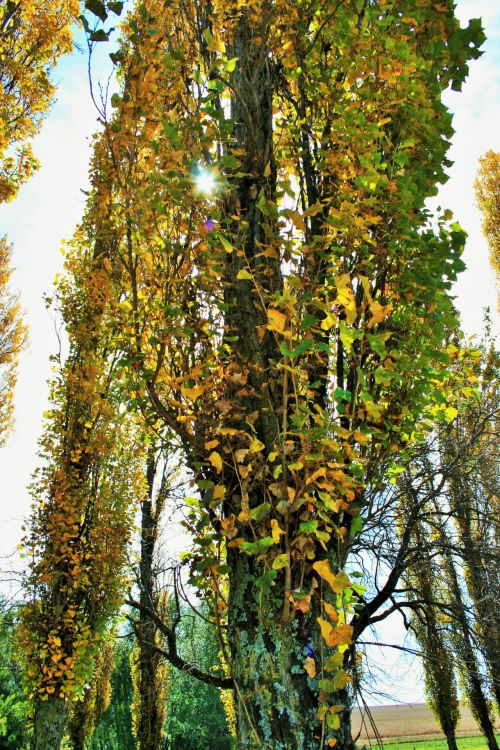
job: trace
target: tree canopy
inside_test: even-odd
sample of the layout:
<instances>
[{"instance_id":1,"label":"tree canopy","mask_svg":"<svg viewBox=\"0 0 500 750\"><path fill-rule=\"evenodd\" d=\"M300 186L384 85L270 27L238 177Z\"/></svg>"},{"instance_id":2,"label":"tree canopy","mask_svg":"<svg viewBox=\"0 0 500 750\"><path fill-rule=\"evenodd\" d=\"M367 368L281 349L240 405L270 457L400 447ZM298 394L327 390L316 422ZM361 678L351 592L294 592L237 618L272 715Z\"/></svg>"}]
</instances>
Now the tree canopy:
<instances>
[{"instance_id":1,"label":"tree canopy","mask_svg":"<svg viewBox=\"0 0 500 750\"><path fill-rule=\"evenodd\" d=\"M111 97L112 112L95 138L86 212L66 252L66 273L58 287L58 302L70 339L70 354L57 370L34 494L36 502L29 535L31 604L26 608L23 635L36 702L34 749L58 745L69 702L81 695L100 639L118 604L134 500L143 502L145 455L159 433L166 435L192 486L183 510L192 541L182 565L216 625L227 675L216 683L235 689L238 743L243 750L352 746L349 718L356 661L354 637L365 591L354 579L350 557L371 491L381 490L433 427L455 419L460 390L474 370L465 362L460 377L451 366L459 351L451 339L458 326L449 289L464 265L460 257L466 236L447 211L431 214L425 202L446 179L447 153L453 128L441 94L449 86L459 90L484 38L478 18L461 28L452 3L427 0L300 0L292 5L282 0L215 0L207 2L139 2L123 20L119 50L112 53L120 87ZM85 3L99 21L121 11L121 3ZM91 40L108 39L84 21Z\"/></svg>"}]
</instances>

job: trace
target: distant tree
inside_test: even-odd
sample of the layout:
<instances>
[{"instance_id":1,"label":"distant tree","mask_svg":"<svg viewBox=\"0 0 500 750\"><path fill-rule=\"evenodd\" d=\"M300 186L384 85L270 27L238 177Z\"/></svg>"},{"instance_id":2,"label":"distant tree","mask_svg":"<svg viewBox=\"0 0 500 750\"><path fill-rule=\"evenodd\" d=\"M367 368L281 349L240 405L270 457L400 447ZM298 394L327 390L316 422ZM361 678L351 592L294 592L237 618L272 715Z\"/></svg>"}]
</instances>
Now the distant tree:
<instances>
[{"instance_id":1,"label":"distant tree","mask_svg":"<svg viewBox=\"0 0 500 750\"><path fill-rule=\"evenodd\" d=\"M409 463L397 485L405 512L410 516L413 508L418 509L414 553L403 577L406 581L402 605L412 613L409 622L422 648L429 701L439 715L443 729L453 745L452 728L456 723L456 693L453 681L458 670L464 694L491 750L497 749L490 697L498 695L499 656L498 652L500 620L497 603L499 590L498 504L499 492L498 459L498 432L499 426L498 355L488 339L476 350L474 371L475 389L457 380L456 414L447 426L433 433ZM454 366L459 379L462 365L458 357Z\"/></svg>"},{"instance_id":2,"label":"distant tree","mask_svg":"<svg viewBox=\"0 0 500 750\"><path fill-rule=\"evenodd\" d=\"M109 198L97 189L94 196L101 210L99 239L76 259L72 247L68 247L67 260L73 267L73 279L63 278L56 292L69 339L69 354L64 362L58 362L51 390L51 406L40 443L40 465L32 489L36 501L26 542L29 552L30 565L27 578L27 602L23 610L22 642L35 701L35 730L33 736L33 750L57 750L66 729L72 702L82 697L86 686L91 682L96 654L122 599L127 546L132 532L133 506L144 494L144 450L133 420L121 410L120 392L112 375L118 363L106 348L114 323L107 315L103 265L109 238L105 220L109 213Z\"/></svg>"},{"instance_id":3,"label":"distant tree","mask_svg":"<svg viewBox=\"0 0 500 750\"><path fill-rule=\"evenodd\" d=\"M465 579L466 589L474 614L474 629L478 646L487 668L492 692L500 711L500 592L500 481L498 447L500 439L500 391L499 387L500 355L491 345L483 354L481 365L476 368L479 386L478 397L470 401L459 413L447 430L442 433L440 442L441 462L446 463L449 456L460 450L461 456L450 473L447 484L446 502L452 521L451 535L455 540L457 558Z\"/></svg>"},{"instance_id":4,"label":"distant tree","mask_svg":"<svg viewBox=\"0 0 500 750\"><path fill-rule=\"evenodd\" d=\"M19 354L26 340L26 330L22 322L18 300L8 287L11 273L10 262L11 251L5 238L0 238L0 448L4 443L13 422L13 395L17 374L17 363Z\"/></svg>"},{"instance_id":5,"label":"distant tree","mask_svg":"<svg viewBox=\"0 0 500 750\"><path fill-rule=\"evenodd\" d=\"M421 554L409 567L404 577L413 587L422 602L421 606L414 609L410 617L411 628L421 648L423 661L427 702L434 714L446 738L449 750L458 750L456 738L456 727L460 716L459 699L454 661L449 641L449 636L446 625L449 617L443 608L435 606L437 583L440 573L439 564L434 555L429 554L429 536L433 534L431 529L425 528L422 518L415 525L413 533L416 545L420 547Z\"/></svg>"},{"instance_id":6,"label":"distant tree","mask_svg":"<svg viewBox=\"0 0 500 750\"><path fill-rule=\"evenodd\" d=\"M88 750L136 750L136 745L133 737L132 728L131 706L133 698L133 690L130 669L130 656L133 646L133 639L130 634L116 639L114 653L114 667L110 682L111 690L109 705L106 711L98 717L96 727L88 743Z\"/></svg>"},{"instance_id":7,"label":"distant tree","mask_svg":"<svg viewBox=\"0 0 500 750\"><path fill-rule=\"evenodd\" d=\"M489 246L491 264L495 271L499 281L500 279L500 153L490 150L479 160L480 166L474 186L478 203L483 216L483 230Z\"/></svg>"},{"instance_id":8,"label":"distant tree","mask_svg":"<svg viewBox=\"0 0 500 750\"><path fill-rule=\"evenodd\" d=\"M54 92L51 75L58 58L72 49L72 35L71 26L78 18L80 7L79 0L3 0L0 4L0 203L14 197L19 187L35 170L38 163L32 153L30 141L39 129L43 118L48 112Z\"/></svg>"},{"instance_id":9,"label":"distant tree","mask_svg":"<svg viewBox=\"0 0 500 750\"><path fill-rule=\"evenodd\" d=\"M114 653L114 633L110 631L107 639L104 637L95 661L94 673L91 682L86 688L82 699L73 703L68 724L68 739L72 750L86 750L90 739L94 732L99 719L109 708L112 688L111 677L115 666Z\"/></svg>"},{"instance_id":10,"label":"distant tree","mask_svg":"<svg viewBox=\"0 0 500 750\"><path fill-rule=\"evenodd\" d=\"M4 600L0 598L0 750L27 750L30 736L30 731L28 719L29 709L29 702L25 694L22 676L22 669L21 664L15 657L14 634L18 616L17 609L12 607Z\"/></svg>"},{"instance_id":11,"label":"distant tree","mask_svg":"<svg viewBox=\"0 0 500 750\"><path fill-rule=\"evenodd\" d=\"M166 708L166 737L165 750L230 750L234 750L237 746L228 726L220 689L212 685L204 684L189 675L189 673L171 668L169 682L168 698ZM178 632L180 652L187 662L195 663L202 669L207 671L219 668L220 661L219 646L214 625L194 614L192 610L184 606L181 622Z\"/></svg>"}]
</instances>

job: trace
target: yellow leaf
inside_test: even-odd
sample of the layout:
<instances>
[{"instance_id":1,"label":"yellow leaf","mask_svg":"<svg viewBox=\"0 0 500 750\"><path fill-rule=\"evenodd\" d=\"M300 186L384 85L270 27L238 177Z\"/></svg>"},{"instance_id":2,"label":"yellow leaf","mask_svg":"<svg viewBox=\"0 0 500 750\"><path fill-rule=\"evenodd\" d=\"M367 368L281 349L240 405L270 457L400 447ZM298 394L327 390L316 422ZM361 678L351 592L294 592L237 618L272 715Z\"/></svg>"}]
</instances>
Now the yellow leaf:
<instances>
[{"instance_id":1,"label":"yellow leaf","mask_svg":"<svg viewBox=\"0 0 500 750\"><path fill-rule=\"evenodd\" d=\"M357 310L355 296L351 287L351 283L350 274L342 274L334 280L337 288L337 296L336 303L344 307L347 322L350 326L356 320L357 314Z\"/></svg>"},{"instance_id":2,"label":"yellow leaf","mask_svg":"<svg viewBox=\"0 0 500 750\"><path fill-rule=\"evenodd\" d=\"M351 586L351 582L349 576L344 572L340 572L335 575L335 583L333 589L336 593L340 594L343 591Z\"/></svg>"},{"instance_id":3,"label":"yellow leaf","mask_svg":"<svg viewBox=\"0 0 500 750\"><path fill-rule=\"evenodd\" d=\"M233 436L237 434L237 430L235 428L223 427L221 429L220 427L218 431L221 435L226 436Z\"/></svg>"},{"instance_id":4,"label":"yellow leaf","mask_svg":"<svg viewBox=\"0 0 500 750\"><path fill-rule=\"evenodd\" d=\"M328 644L328 640L333 629L332 625L324 619L318 616L317 621L320 626L322 636Z\"/></svg>"},{"instance_id":5,"label":"yellow leaf","mask_svg":"<svg viewBox=\"0 0 500 750\"><path fill-rule=\"evenodd\" d=\"M274 544L278 544L280 540L281 535L285 534L285 532L279 527L279 523L276 519L272 519L271 521L272 533L272 537Z\"/></svg>"},{"instance_id":6,"label":"yellow leaf","mask_svg":"<svg viewBox=\"0 0 500 750\"><path fill-rule=\"evenodd\" d=\"M261 441L256 438L252 438L252 439L249 446L250 452L255 453L262 451L265 447L265 446Z\"/></svg>"},{"instance_id":7,"label":"yellow leaf","mask_svg":"<svg viewBox=\"0 0 500 750\"><path fill-rule=\"evenodd\" d=\"M264 177L269 177L271 173L271 167L270 162L268 162L265 167L264 172Z\"/></svg>"},{"instance_id":8,"label":"yellow leaf","mask_svg":"<svg viewBox=\"0 0 500 750\"><path fill-rule=\"evenodd\" d=\"M326 662L324 666L324 670L332 672L337 670L343 663L344 656L341 652L336 652L329 657Z\"/></svg>"},{"instance_id":9,"label":"yellow leaf","mask_svg":"<svg viewBox=\"0 0 500 750\"><path fill-rule=\"evenodd\" d=\"M316 666L314 661L315 660L308 656L304 665L304 668L310 678L313 679L316 675Z\"/></svg>"},{"instance_id":10,"label":"yellow leaf","mask_svg":"<svg viewBox=\"0 0 500 750\"><path fill-rule=\"evenodd\" d=\"M206 389L206 386L197 385L191 388L181 388L181 393L184 397L194 401L201 395L203 394Z\"/></svg>"},{"instance_id":11,"label":"yellow leaf","mask_svg":"<svg viewBox=\"0 0 500 750\"><path fill-rule=\"evenodd\" d=\"M369 305L370 311L372 316L368 322L368 327L371 328L380 323L389 315L393 308L392 304L385 306L381 305L378 301L374 301Z\"/></svg>"},{"instance_id":12,"label":"yellow leaf","mask_svg":"<svg viewBox=\"0 0 500 750\"><path fill-rule=\"evenodd\" d=\"M338 613L336 609L329 603L327 602L323 602L323 605L326 613L335 624L338 620Z\"/></svg>"},{"instance_id":13,"label":"yellow leaf","mask_svg":"<svg viewBox=\"0 0 500 750\"><path fill-rule=\"evenodd\" d=\"M213 440L209 441L204 445L204 446L206 450L210 450L216 447L219 443L220 442L216 439Z\"/></svg>"},{"instance_id":14,"label":"yellow leaf","mask_svg":"<svg viewBox=\"0 0 500 750\"><path fill-rule=\"evenodd\" d=\"M327 645L331 647L339 646L344 645L348 645L352 642L353 628L352 626L345 624L341 624L334 628L333 628L327 640Z\"/></svg>"},{"instance_id":15,"label":"yellow leaf","mask_svg":"<svg viewBox=\"0 0 500 750\"><path fill-rule=\"evenodd\" d=\"M325 705L321 705L323 706L320 706L317 713L317 717L319 721L323 721L328 711L328 707Z\"/></svg>"},{"instance_id":16,"label":"yellow leaf","mask_svg":"<svg viewBox=\"0 0 500 750\"><path fill-rule=\"evenodd\" d=\"M238 279L236 280L253 280L253 276L245 269L241 269L238 273L236 278Z\"/></svg>"},{"instance_id":17,"label":"yellow leaf","mask_svg":"<svg viewBox=\"0 0 500 750\"><path fill-rule=\"evenodd\" d=\"M347 674L343 669L341 669L335 673L333 680L334 682L334 686L336 690L340 690L344 688L347 684L352 682L352 677Z\"/></svg>"},{"instance_id":18,"label":"yellow leaf","mask_svg":"<svg viewBox=\"0 0 500 750\"><path fill-rule=\"evenodd\" d=\"M323 330L327 331L331 329L333 325L335 325L338 321L338 317L330 313L326 315L326 316L321 322L320 326Z\"/></svg>"},{"instance_id":19,"label":"yellow leaf","mask_svg":"<svg viewBox=\"0 0 500 750\"><path fill-rule=\"evenodd\" d=\"M278 332L283 332L285 328L287 316L283 313L278 310L273 308L269 308L267 312L268 321L269 321L267 328Z\"/></svg>"},{"instance_id":20,"label":"yellow leaf","mask_svg":"<svg viewBox=\"0 0 500 750\"><path fill-rule=\"evenodd\" d=\"M233 513L229 518L225 518L221 520L222 533L229 539L233 539L237 535L238 531L235 527L235 517Z\"/></svg>"},{"instance_id":21,"label":"yellow leaf","mask_svg":"<svg viewBox=\"0 0 500 750\"><path fill-rule=\"evenodd\" d=\"M213 492L213 499L216 500L223 499L226 493L226 487L223 485L218 485L214 487Z\"/></svg>"},{"instance_id":22,"label":"yellow leaf","mask_svg":"<svg viewBox=\"0 0 500 750\"><path fill-rule=\"evenodd\" d=\"M209 455L208 460L216 470L220 474L222 470L222 459L219 453L215 451L214 451Z\"/></svg>"},{"instance_id":23,"label":"yellow leaf","mask_svg":"<svg viewBox=\"0 0 500 750\"><path fill-rule=\"evenodd\" d=\"M316 570L323 579L327 581L333 592L339 594L350 585L350 580L347 574L341 572L335 575L331 569L328 559L322 561L318 561L313 564L313 569Z\"/></svg>"}]
</instances>

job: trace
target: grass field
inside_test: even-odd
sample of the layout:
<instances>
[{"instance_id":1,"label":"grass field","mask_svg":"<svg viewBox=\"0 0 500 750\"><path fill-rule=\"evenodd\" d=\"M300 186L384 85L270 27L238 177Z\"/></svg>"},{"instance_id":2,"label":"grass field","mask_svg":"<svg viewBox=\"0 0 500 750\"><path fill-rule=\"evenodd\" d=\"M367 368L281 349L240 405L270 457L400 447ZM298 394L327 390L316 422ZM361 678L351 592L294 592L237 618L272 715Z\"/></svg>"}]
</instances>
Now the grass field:
<instances>
[{"instance_id":1,"label":"grass field","mask_svg":"<svg viewBox=\"0 0 500 750\"><path fill-rule=\"evenodd\" d=\"M425 704L401 704L397 705L373 707L370 711L372 719L376 726L380 737L384 740L384 747L388 750L397 750L401 744L404 750L410 750L410 742L418 743L417 750L446 750L447 746L443 739L443 735L432 713ZM480 731L469 710L463 706L461 710L461 717L457 730L457 736L462 738L459 746L461 750L480 750L487 747L480 736ZM359 735L358 744L362 744L369 740L375 739L375 732L367 715L355 709L353 713L353 736ZM472 744L463 744L466 739ZM497 726L500 730L500 724L497 720Z\"/></svg>"},{"instance_id":2,"label":"grass field","mask_svg":"<svg viewBox=\"0 0 500 750\"><path fill-rule=\"evenodd\" d=\"M384 750L418 750L449 750L445 739L433 740L422 739L424 740L413 739L395 743L384 742ZM487 750L487 745L485 739L481 736L463 737L457 739L459 750ZM496 740L500 740L500 735L498 735Z\"/></svg>"}]
</instances>

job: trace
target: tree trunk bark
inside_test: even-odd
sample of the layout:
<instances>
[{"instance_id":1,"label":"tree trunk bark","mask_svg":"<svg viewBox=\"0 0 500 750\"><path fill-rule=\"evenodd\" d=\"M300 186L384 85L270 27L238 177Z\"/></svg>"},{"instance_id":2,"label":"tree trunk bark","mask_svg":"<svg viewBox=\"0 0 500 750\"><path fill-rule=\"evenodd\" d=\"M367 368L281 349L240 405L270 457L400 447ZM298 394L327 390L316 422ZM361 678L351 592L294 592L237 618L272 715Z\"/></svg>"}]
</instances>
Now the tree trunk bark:
<instances>
[{"instance_id":1,"label":"tree trunk bark","mask_svg":"<svg viewBox=\"0 0 500 750\"><path fill-rule=\"evenodd\" d=\"M34 732L31 745L31 750L59 750L66 727L68 718L68 710L64 701L55 697L51 697L46 701L37 700L35 705L34 720Z\"/></svg>"},{"instance_id":2,"label":"tree trunk bark","mask_svg":"<svg viewBox=\"0 0 500 750\"><path fill-rule=\"evenodd\" d=\"M165 718L164 660L155 650L157 627L147 614L141 609L137 626L138 643L136 696L134 701L138 716L136 728L137 750L160 750L163 746L163 730ZM162 486L155 500L154 493L154 484L156 469L155 449L149 452L146 472L148 495L141 504L141 547L140 570L140 602L143 607L158 609L158 596L155 586L154 559L159 520L163 507L164 491Z\"/></svg>"},{"instance_id":3,"label":"tree trunk bark","mask_svg":"<svg viewBox=\"0 0 500 750\"><path fill-rule=\"evenodd\" d=\"M479 669L475 651L470 634L470 627L467 617L466 610L452 557L449 552L445 552L444 558L448 581L450 588L458 626L454 633L457 651L460 655L463 665L462 671L472 712L479 724L487 742L489 750L499 750L490 713L490 707L483 690L483 683ZM444 545L444 550L449 550L449 545ZM447 541L443 535L443 541Z\"/></svg>"},{"instance_id":4,"label":"tree trunk bark","mask_svg":"<svg viewBox=\"0 0 500 750\"><path fill-rule=\"evenodd\" d=\"M336 706L338 722L326 714L322 720L318 717L321 696L317 676L310 678L303 667L308 657L313 659L319 675L321 662L326 659L316 618L317 612L297 613L288 618L283 615L283 599L269 589L255 587L255 580L258 575L254 569L256 564L253 558L236 553L232 562L233 576L229 606L229 626L228 639L232 657L233 675L236 687L237 733L239 750L320 750L332 746L327 743L335 736L337 750L354 750L351 729L351 716L352 700L350 689L346 687L328 695L328 706Z\"/></svg>"},{"instance_id":5,"label":"tree trunk bark","mask_svg":"<svg viewBox=\"0 0 500 750\"><path fill-rule=\"evenodd\" d=\"M456 739L456 734L455 729L456 725L455 723L444 718L441 723L442 730L445 735L447 743L449 750L458 750L458 747Z\"/></svg>"}]
</instances>

